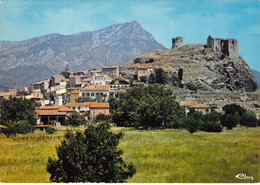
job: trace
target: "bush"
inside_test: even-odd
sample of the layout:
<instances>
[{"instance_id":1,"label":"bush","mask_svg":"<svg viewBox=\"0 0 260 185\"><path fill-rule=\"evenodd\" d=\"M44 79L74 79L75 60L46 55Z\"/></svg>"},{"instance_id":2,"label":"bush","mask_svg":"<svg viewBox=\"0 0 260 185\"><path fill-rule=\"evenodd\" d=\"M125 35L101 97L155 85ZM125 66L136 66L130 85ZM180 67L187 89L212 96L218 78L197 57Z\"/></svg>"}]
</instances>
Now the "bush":
<instances>
[{"instance_id":1,"label":"bush","mask_svg":"<svg viewBox=\"0 0 260 185\"><path fill-rule=\"evenodd\" d=\"M246 111L245 109L240 106L236 104L228 104L230 105L226 105L221 109L227 114L234 114L232 115L236 114L241 117Z\"/></svg>"},{"instance_id":2,"label":"bush","mask_svg":"<svg viewBox=\"0 0 260 185\"><path fill-rule=\"evenodd\" d=\"M198 132L196 131L200 130L201 126L203 123L202 117L202 113L198 112L194 112L194 113L188 115L184 122L184 126L186 130L187 130L191 133Z\"/></svg>"},{"instance_id":3,"label":"bush","mask_svg":"<svg viewBox=\"0 0 260 185\"><path fill-rule=\"evenodd\" d=\"M98 114L94 119L94 122L98 123L99 122L111 122L111 116L110 115L106 115L101 113L102 114Z\"/></svg>"},{"instance_id":4,"label":"bush","mask_svg":"<svg viewBox=\"0 0 260 185\"><path fill-rule=\"evenodd\" d=\"M52 133L57 132L57 129L53 127L47 127L45 130L46 133L49 134L54 134Z\"/></svg>"},{"instance_id":5,"label":"bush","mask_svg":"<svg viewBox=\"0 0 260 185\"><path fill-rule=\"evenodd\" d=\"M237 125L240 121L240 117L238 113L234 114L228 114L226 113L222 116L221 121L221 125L222 125L228 129L231 130L232 128L237 126Z\"/></svg>"},{"instance_id":6,"label":"bush","mask_svg":"<svg viewBox=\"0 0 260 185\"><path fill-rule=\"evenodd\" d=\"M249 110L247 110L243 115L241 118L240 123L242 125L248 127L257 127L258 125L258 121L256 117L256 115L253 111Z\"/></svg>"},{"instance_id":7,"label":"bush","mask_svg":"<svg viewBox=\"0 0 260 185\"><path fill-rule=\"evenodd\" d=\"M51 182L95 182L118 183L126 182L126 180L134 175L136 171L134 166L132 163L126 164L123 160L121 156L123 152L117 149L120 140L123 136L123 133L115 134L109 131L110 127L108 123L102 123L97 126L90 125L83 133L78 131L74 133L67 131L65 135L65 138L57 148L56 147L58 159L48 158L47 171L51 174L50 178Z\"/></svg>"},{"instance_id":8,"label":"bush","mask_svg":"<svg viewBox=\"0 0 260 185\"><path fill-rule=\"evenodd\" d=\"M2 133L8 138L13 135L14 136L16 136L16 129L14 124L10 124L6 125L6 128L1 128L0 132L1 130L1 134Z\"/></svg>"},{"instance_id":9,"label":"bush","mask_svg":"<svg viewBox=\"0 0 260 185\"><path fill-rule=\"evenodd\" d=\"M1 133L5 134L7 138L8 137L12 136L16 136L16 134L26 134L32 132L36 131L35 130L35 128L29 123L25 121L21 121L16 123L11 123L5 124L6 126L6 128L2 128L1 131Z\"/></svg>"},{"instance_id":10,"label":"bush","mask_svg":"<svg viewBox=\"0 0 260 185\"><path fill-rule=\"evenodd\" d=\"M221 121L222 114L217 112L212 112L210 113L204 114L202 118L204 122L209 121L217 121L215 122L220 121Z\"/></svg>"},{"instance_id":11,"label":"bush","mask_svg":"<svg viewBox=\"0 0 260 185\"><path fill-rule=\"evenodd\" d=\"M1 116L1 121L3 124L6 123L15 123L21 120L24 120L32 125L35 125L36 123L35 114L34 116L35 110L34 104L33 100L29 100L21 98L11 97L8 100L4 99L1 104L0 114Z\"/></svg>"},{"instance_id":12,"label":"bush","mask_svg":"<svg viewBox=\"0 0 260 185\"><path fill-rule=\"evenodd\" d=\"M220 123L219 121L204 121L201 125L200 129L201 131L212 132L222 132L223 128L223 127Z\"/></svg>"},{"instance_id":13,"label":"bush","mask_svg":"<svg viewBox=\"0 0 260 185\"><path fill-rule=\"evenodd\" d=\"M69 115L65 121L65 125L74 127L78 127L78 126L86 124L86 122L85 117L80 115L79 113L75 112L74 112L70 115Z\"/></svg>"}]
</instances>

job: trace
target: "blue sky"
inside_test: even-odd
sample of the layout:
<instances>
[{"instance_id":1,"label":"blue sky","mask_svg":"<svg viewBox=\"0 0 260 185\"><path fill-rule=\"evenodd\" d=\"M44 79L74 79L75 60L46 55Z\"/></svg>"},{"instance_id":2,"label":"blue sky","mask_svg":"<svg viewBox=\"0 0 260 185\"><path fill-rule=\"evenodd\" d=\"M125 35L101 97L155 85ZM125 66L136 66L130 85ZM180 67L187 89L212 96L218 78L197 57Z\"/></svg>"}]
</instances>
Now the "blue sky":
<instances>
[{"instance_id":1,"label":"blue sky","mask_svg":"<svg viewBox=\"0 0 260 185\"><path fill-rule=\"evenodd\" d=\"M0 0L0 40L23 40L52 33L69 34L86 31L91 31L99 29L115 24L137 20L142 26L145 29L153 35L155 39L166 47L170 49L172 37L182 36L184 39L184 43L205 43L209 33L214 37L233 38L239 40L239 53L247 62L251 68L260 71L260 0L159 0L67 0Z\"/></svg>"}]
</instances>

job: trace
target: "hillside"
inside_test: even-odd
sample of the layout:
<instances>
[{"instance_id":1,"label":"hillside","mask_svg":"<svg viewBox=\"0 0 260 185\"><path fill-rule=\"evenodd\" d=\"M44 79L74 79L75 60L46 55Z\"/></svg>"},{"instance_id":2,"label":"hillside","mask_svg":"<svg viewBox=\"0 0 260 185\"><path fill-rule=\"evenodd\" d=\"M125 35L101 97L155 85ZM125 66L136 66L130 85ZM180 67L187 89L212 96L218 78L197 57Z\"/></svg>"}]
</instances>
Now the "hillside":
<instances>
[{"instance_id":1,"label":"hillside","mask_svg":"<svg viewBox=\"0 0 260 185\"><path fill-rule=\"evenodd\" d=\"M133 21L125 23L113 25L103 29L91 32L83 32L72 35L51 34L23 41L0 41L0 87L17 88L23 88L24 86L39 80L47 78L64 70L66 64L69 64L70 70L73 71L84 70L96 68L100 68L104 66L117 65L122 65L142 54L158 49L167 49L157 42L152 35L142 28L138 22Z\"/></svg>"},{"instance_id":2,"label":"hillside","mask_svg":"<svg viewBox=\"0 0 260 185\"><path fill-rule=\"evenodd\" d=\"M160 67L167 71L170 79L173 75L177 77L179 68L183 68L183 80L184 88L180 88L177 86L173 86L171 82L167 86L173 90L177 98L181 102L189 102L191 101L210 105L220 111L225 104L234 103L240 104L242 106L260 113L260 103L260 91L257 91L257 84L251 71L247 63L240 57L232 59L220 52L213 52L211 49L207 48L203 45L184 45L184 46L174 49L162 51L153 51L139 57L125 65L121 69L122 76L126 78L133 78L134 71L133 69L138 66L153 66L155 69ZM196 87L201 87L197 92L188 88L187 88L187 84L191 84Z\"/></svg>"},{"instance_id":3,"label":"hillside","mask_svg":"<svg viewBox=\"0 0 260 185\"><path fill-rule=\"evenodd\" d=\"M128 69L142 65L149 65L155 68L162 68L170 73L177 75L179 68L183 68L183 82L202 86L208 90L226 90L230 92L238 91L245 92L252 92L257 90L257 84L251 71L247 63L241 57L232 59L220 52L214 52L209 48L207 48L203 45L184 45L184 46L174 49L162 51L153 51L137 58L129 63L123 66L122 71L123 74L128 75L126 74L132 75Z\"/></svg>"}]
</instances>

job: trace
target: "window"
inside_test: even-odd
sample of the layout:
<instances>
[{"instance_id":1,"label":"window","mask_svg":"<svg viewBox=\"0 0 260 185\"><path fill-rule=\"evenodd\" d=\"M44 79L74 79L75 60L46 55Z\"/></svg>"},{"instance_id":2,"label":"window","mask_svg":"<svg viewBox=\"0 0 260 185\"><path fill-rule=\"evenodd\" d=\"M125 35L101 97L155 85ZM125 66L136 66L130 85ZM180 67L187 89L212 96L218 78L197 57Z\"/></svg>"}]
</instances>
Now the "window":
<instances>
[{"instance_id":1,"label":"window","mask_svg":"<svg viewBox=\"0 0 260 185\"><path fill-rule=\"evenodd\" d=\"M95 109L93 109L93 113L95 113Z\"/></svg>"},{"instance_id":2,"label":"window","mask_svg":"<svg viewBox=\"0 0 260 185\"><path fill-rule=\"evenodd\" d=\"M85 95L85 93L82 93L83 98Z\"/></svg>"},{"instance_id":3,"label":"window","mask_svg":"<svg viewBox=\"0 0 260 185\"><path fill-rule=\"evenodd\" d=\"M90 95L90 93L87 93L88 98Z\"/></svg>"},{"instance_id":4,"label":"window","mask_svg":"<svg viewBox=\"0 0 260 185\"><path fill-rule=\"evenodd\" d=\"M101 108L99 108L99 113L101 113Z\"/></svg>"},{"instance_id":5,"label":"window","mask_svg":"<svg viewBox=\"0 0 260 185\"><path fill-rule=\"evenodd\" d=\"M80 107L78 107L78 110L80 110Z\"/></svg>"},{"instance_id":6,"label":"window","mask_svg":"<svg viewBox=\"0 0 260 185\"><path fill-rule=\"evenodd\" d=\"M91 96L94 97L94 93L91 93Z\"/></svg>"},{"instance_id":7,"label":"window","mask_svg":"<svg viewBox=\"0 0 260 185\"><path fill-rule=\"evenodd\" d=\"M104 110L104 113L106 113L106 107Z\"/></svg>"}]
</instances>

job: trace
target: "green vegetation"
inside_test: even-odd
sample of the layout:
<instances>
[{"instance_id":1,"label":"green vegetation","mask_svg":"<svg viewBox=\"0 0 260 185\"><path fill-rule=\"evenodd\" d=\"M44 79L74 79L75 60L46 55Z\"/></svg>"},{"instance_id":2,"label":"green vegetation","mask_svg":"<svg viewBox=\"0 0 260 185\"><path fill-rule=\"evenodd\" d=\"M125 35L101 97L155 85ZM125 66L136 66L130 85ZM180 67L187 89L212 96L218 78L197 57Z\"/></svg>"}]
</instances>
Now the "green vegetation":
<instances>
[{"instance_id":1,"label":"green vegetation","mask_svg":"<svg viewBox=\"0 0 260 185\"><path fill-rule=\"evenodd\" d=\"M1 113L0 111L1 119L1 124L4 125L8 125L8 123L13 123L17 122L21 120L24 120L29 123L33 125L37 122L36 121L34 117L34 110L35 112L34 102L31 100L24 99L22 98L11 97L8 99L3 99L2 103L1 104Z\"/></svg>"},{"instance_id":2,"label":"green vegetation","mask_svg":"<svg viewBox=\"0 0 260 185\"><path fill-rule=\"evenodd\" d=\"M1 121L0 123L5 126L7 127L5 128L0 129L0 133L2 133L9 137L13 135L14 136L17 134L26 134L34 131L34 129L33 125L35 125L36 121L34 117L34 113L35 109L33 100L22 99L24 98L9 97L9 99L3 99L3 101L1 105L0 116L1 114Z\"/></svg>"},{"instance_id":3,"label":"green vegetation","mask_svg":"<svg viewBox=\"0 0 260 185\"><path fill-rule=\"evenodd\" d=\"M131 162L129 165L124 162L121 157L123 153L122 150L117 149L120 139L122 139L123 135L121 132L117 134L113 133L109 131L110 127L108 123L102 123L97 126L90 125L84 132L77 131L75 134L70 131L66 131L65 138L61 143L56 149L58 158L57 160L55 159L49 158L47 166L47 171L51 174L50 178L51 182L94 182L121 183L126 181L126 179L130 178L134 175L136 171L133 164Z\"/></svg>"},{"instance_id":4,"label":"green vegetation","mask_svg":"<svg viewBox=\"0 0 260 185\"><path fill-rule=\"evenodd\" d=\"M86 124L86 120L85 117L76 112L73 112L73 113L69 115L65 121L65 125L74 127L74 128L79 126L84 125Z\"/></svg>"},{"instance_id":5,"label":"green vegetation","mask_svg":"<svg viewBox=\"0 0 260 185\"><path fill-rule=\"evenodd\" d=\"M55 127L47 127L45 130L47 134L52 134L58 131L57 130Z\"/></svg>"},{"instance_id":6,"label":"green vegetation","mask_svg":"<svg viewBox=\"0 0 260 185\"><path fill-rule=\"evenodd\" d=\"M260 151L259 147L260 141L259 137L260 127L248 128L239 126L230 130L225 129L220 133L198 132L191 134L185 130L176 129L154 130L138 130L131 128L124 129L124 136L119 145L119 149L123 151L123 160L128 163L132 161L136 168L136 174L126 182L137 183L156 183L169 183L174 182L179 183L183 182L190 183L200 182L231 183L247 183L260 181L259 165L260 161L259 155ZM19 135L7 139L5 135L0 135L0 174L1 182L23 182L46 183L50 182L50 175L46 170L46 165L49 157L57 156L55 148L63 137L66 127L59 127L59 132L49 135L42 131L38 131L25 135ZM255 178L253 181L249 180L241 180L234 177L241 172ZM111 129L117 133L124 128L115 127ZM83 126L76 129L84 129Z\"/></svg>"},{"instance_id":7,"label":"green vegetation","mask_svg":"<svg viewBox=\"0 0 260 185\"><path fill-rule=\"evenodd\" d=\"M185 115L178 102L175 101L172 90L166 89L161 86L157 85L152 85L147 87L139 87L130 89L125 93L120 94L120 98L117 102L116 110L114 111L113 118L113 122L117 123L117 125L122 126L132 127L133 126L137 128L139 127L146 128L179 128L179 123Z\"/></svg>"}]
</instances>

